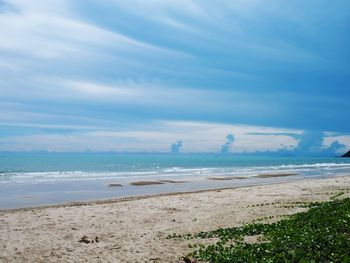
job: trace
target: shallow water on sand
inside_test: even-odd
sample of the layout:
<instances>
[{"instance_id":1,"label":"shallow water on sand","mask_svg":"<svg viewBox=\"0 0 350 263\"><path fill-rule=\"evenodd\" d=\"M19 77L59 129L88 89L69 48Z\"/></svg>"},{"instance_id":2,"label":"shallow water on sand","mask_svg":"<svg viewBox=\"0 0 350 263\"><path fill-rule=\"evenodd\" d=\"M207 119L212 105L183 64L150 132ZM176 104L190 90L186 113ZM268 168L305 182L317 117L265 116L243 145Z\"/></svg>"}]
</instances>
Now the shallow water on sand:
<instances>
[{"instance_id":1,"label":"shallow water on sand","mask_svg":"<svg viewBox=\"0 0 350 263\"><path fill-rule=\"evenodd\" d=\"M311 177L320 178L342 175L350 175L350 160L343 158L332 158L310 157L306 158L294 157L276 157L221 155L149 155L94 154L90 153L80 154L68 154L28 153L26 154L0 154L0 209L63 203L64 202L102 199L173 192L178 192L279 182L298 180Z\"/></svg>"}]
</instances>

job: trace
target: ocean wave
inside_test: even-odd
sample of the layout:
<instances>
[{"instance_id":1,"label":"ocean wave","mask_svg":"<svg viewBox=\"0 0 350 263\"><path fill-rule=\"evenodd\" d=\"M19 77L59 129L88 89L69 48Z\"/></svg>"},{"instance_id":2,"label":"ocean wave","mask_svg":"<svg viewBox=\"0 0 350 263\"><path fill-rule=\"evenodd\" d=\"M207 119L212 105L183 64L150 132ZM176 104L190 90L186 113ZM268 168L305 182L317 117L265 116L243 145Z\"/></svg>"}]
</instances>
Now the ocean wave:
<instances>
[{"instance_id":1,"label":"ocean wave","mask_svg":"<svg viewBox=\"0 0 350 263\"><path fill-rule=\"evenodd\" d=\"M212 175L221 176L242 176L251 177L263 173L286 172L292 172L301 175L307 175L311 173L328 174L344 172L350 172L350 163L315 163L313 164L288 164L265 166L235 167L200 167L196 168L176 167L171 167L163 168L157 167L152 170L144 171L130 171L102 172L94 171L90 172L84 171L65 171L43 172L10 172L4 171L0 173L0 183L13 182L46 181L80 180L107 179L117 179L142 178L157 178L170 177L189 178L204 177Z\"/></svg>"}]
</instances>

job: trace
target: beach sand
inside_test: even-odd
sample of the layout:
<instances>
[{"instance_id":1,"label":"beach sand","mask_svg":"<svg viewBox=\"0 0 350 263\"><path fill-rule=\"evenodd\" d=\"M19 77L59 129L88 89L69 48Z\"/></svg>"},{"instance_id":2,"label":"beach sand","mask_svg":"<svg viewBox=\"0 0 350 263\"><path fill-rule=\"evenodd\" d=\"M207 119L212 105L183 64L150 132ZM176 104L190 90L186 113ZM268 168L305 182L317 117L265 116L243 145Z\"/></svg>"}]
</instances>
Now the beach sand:
<instances>
[{"instance_id":1,"label":"beach sand","mask_svg":"<svg viewBox=\"0 0 350 263\"><path fill-rule=\"evenodd\" d=\"M305 180L287 183L185 193L167 194L148 197L127 198L115 200L70 204L29 209L20 209L0 211L0 262L168 262L182 262L181 257L190 251L188 247L189 242L195 242L173 239L166 239L167 235L175 233L180 234L192 232L212 230L221 227L232 227L266 216L296 213L305 209L301 208L287 208L277 205L251 206L256 204L276 202L305 201L323 201L328 200L337 193L344 192L343 197L350 195L350 176L327 179L319 179Z\"/></svg>"}]
</instances>

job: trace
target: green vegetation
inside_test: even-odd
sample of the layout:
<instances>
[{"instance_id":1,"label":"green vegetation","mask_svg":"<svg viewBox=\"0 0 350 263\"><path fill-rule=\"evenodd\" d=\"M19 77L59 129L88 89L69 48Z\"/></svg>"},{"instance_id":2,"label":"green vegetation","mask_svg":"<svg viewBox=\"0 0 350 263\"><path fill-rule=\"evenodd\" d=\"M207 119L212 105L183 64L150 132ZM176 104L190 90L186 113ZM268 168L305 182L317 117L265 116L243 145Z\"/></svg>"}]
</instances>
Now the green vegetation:
<instances>
[{"instance_id":1,"label":"green vegetation","mask_svg":"<svg viewBox=\"0 0 350 263\"><path fill-rule=\"evenodd\" d=\"M334 200L341 196L345 194L344 192L340 192L336 194L331 197L329 198L333 200Z\"/></svg>"},{"instance_id":2,"label":"green vegetation","mask_svg":"<svg viewBox=\"0 0 350 263\"><path fill-rule=\"evenodd\" d=\"M221 228L214 231L183 235L172 235L168 238L197 239L203 239L214 238L215 243L210 245L191 245L195 250L185 258L185 262L190 262L188 258L195 258L202 261L223 263L228 262L350 262L350 199L336 200L339 195L335 196L333 201L321 203L313 203L309 204L310 209L308 211L295 214L274 223L253 223L244 225L240 227L228 228Z\"/></svg>"}]
</instances>

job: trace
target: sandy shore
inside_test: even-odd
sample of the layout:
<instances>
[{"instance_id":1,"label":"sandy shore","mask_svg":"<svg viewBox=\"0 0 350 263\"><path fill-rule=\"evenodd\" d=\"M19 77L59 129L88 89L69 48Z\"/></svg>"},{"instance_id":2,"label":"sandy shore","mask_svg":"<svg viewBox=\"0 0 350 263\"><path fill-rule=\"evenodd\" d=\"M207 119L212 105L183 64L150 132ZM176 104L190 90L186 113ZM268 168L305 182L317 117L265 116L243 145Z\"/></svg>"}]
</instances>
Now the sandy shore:
<instances>
[{"instance_id":1,"label":"sandy shore","mask_svg":"<svg viewBox=\"0 0 350 263\"><path fill-rule=\"evenodd\" d=\"M169 194L150 197L128 198L115 200L46 207L42 208L9 210L0 212L0 262L183 262L179 259L189 251L187 240L166 239L166 235L174 233L180 234L184 233L211 230L220 227L236 226L266 216L287 214L302 211L302 208L289 208L267 205L250 207L254 204L269 203L279 201L287 202L294 201L323 201L340 192L345 192L344 196L350 196L350 176L328 179L308 180L286 183L187 193Z\"/></svg>"}]
</instances>

